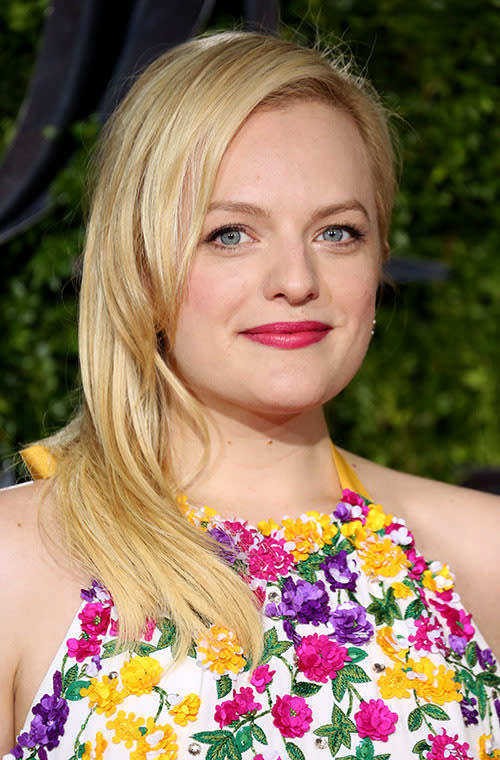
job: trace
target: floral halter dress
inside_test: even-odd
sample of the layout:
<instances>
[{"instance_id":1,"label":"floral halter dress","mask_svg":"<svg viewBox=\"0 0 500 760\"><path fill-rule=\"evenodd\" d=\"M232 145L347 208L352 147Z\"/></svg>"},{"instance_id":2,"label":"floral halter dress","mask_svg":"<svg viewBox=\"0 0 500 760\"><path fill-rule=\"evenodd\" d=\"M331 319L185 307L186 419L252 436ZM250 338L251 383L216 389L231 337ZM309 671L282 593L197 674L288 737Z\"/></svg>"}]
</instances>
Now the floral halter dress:
<instances>
[{"instance_id":1,"label":"floral halter dress","mask_svg":"<svg viewBox=\"0 0 500 760\"><path fill-rule=\"evenodd\" d=\"M141 642L131 651L114 652L118 621L110 594L96 582L81 592L82 604L38 692L13 750L4 758L23 760L190 760L399 760L500 759L500 674L498 665L459 598L450 569L438 561L428 562L419 554L408 526L369 499L346 461L333 450L344 494L330 515L309 511L299 518L262 522L255 527L244 521L223 519L212 508L194 509L181 499L188 520L219 541L224 559L250 584L262 607L264 649L259 665L251 671L241 647L232 632L215 624L208 635L194 642L185 661L170 671L175 630L169 619L149 620Z\"/></svg>"}]
</instances>

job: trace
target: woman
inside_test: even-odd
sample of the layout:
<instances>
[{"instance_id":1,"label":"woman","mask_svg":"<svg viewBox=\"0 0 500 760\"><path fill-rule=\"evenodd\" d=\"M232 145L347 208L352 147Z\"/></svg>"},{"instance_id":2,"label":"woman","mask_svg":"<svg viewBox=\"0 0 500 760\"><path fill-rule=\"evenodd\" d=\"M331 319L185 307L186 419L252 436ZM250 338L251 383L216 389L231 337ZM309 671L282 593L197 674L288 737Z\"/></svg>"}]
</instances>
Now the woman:
<instances>
[{"instance_id":1,"label":"woman","mask_svg":"<svg viewBox=\"0 0 500 760\"><path fill-rule=\"evenodd\" d=\"M461 601L470 609L487 640L499 653L498 569L494 565L500 515L496 498L394 472L331 447L321 405L339 393L357 371L371 339L380 266L385 257L394 181L391 143L382 107L368 87L318 54L279 40L242 32L191 41L163 56L142 75L106 128L87 239L81 299L80 341L84 404L79 418L53 439L24 453L33 472L47 480L4 492L1 515L6 583L2 584L3 642L0 748L16 757L245 758L387 757L500 757L498 678L494 657Z\"/></svg>"}]
</instances>

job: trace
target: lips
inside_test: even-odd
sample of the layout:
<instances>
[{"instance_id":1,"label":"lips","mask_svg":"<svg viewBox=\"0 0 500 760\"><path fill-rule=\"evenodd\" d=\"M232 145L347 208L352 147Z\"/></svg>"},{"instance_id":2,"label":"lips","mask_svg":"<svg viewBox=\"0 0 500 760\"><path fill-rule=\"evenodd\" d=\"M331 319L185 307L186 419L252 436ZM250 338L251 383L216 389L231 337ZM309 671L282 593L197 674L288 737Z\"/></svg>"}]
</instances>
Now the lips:
<instances>
[{"instance_id":1,"label":"lips","mask_svg":"<svg viewBox=\"0 0 500 760\"><path fill-rule=\"evenodd\" d=\"M285 349L293 349L302 348L319 342L325 338L332 329L330 325L316 321L302 321L300 322L281 322L264 324L242 331L241 335L253 341L269 346Z\"/></svg>"}]
</instances>

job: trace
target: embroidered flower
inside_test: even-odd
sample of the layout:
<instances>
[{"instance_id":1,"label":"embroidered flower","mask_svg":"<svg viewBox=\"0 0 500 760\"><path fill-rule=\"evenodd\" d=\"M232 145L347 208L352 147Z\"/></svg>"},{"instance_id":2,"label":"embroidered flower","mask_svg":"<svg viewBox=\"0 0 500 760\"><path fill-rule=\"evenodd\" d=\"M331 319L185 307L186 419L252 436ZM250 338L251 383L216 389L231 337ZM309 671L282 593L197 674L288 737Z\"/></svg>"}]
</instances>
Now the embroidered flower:
<instances>
[{"instance_id":1,"label":"embroidered flower","mask_svg":"<svg viewBox=\"0 0 500 760\"><path fill-rule=\"evenodd\" d=\"M422 616L415 620L415 624L416 630L415 634L410 634L409 641L414 643L415 650L422 650L436 653L440 651L445 651L446 645L444 635L444 631L441 624L435 616Z\"/></svg>"},{"instance_id":2,"label":"embroidered flower","mask_svg":"<svg viewBox=\"0 0 500 760\"><path fill-rule=\"evenodd\" d=\"M472 696L467 696L469 697L464 697L460 703L460 708L464 719L465 725L478 725L478 712L474 706L477 702L476 698Z\"/></svg>"},{"instance_id":3,"label":"embroidered flower","mask_svg":"<svg viewBox=\"0 0 500 760\"><path fill-rule=\"evenodd\" d=\"M424 571L422 578L423 586L435 592L452 589L454 586L454 577L447 566L437 561L430 564L428 569Z\"/></svg>"},{"instance_id":4,"label":"embroidered flower","mask_svg":"<svg viewBox=\"0 0 500 760\"><path fill-rule=\"evenodd\" d=\"M252 674L251 683L255 689L259 693L263 693L271 682L276 671L275 670L271 671L268 664L267 664L256 667Z\"/></svg>"},{"instance_id":5,"label":"embroidered flower","mask_svg":"<svg viewBox=\"0 0 500 760\"><path fill-rule=\"evenodd\" d=\"M392 583L391 586L393 590L395 599L404 599L412 596L414 592L404 583L395 581L397 582Z\"/></svg>"},{"instance_id":6,"label":"embroidered flower","mask_svg":"<svg viewBox=\"0 0 500 760\"><path fill-rule=\"evenodd\" d=\"M157 725L152 717L148 717L146 725L140 727L140 736L137 740L137 745L136 750L130 753L130 760L148 760L148 758L161 758L161 760L176 760L178 756L177 736L172 727L168 725Z\"/></svg>"},{"instance_id":7,"label":"embroidered flower","mask_svg":"<svg viewBox=\"0 0 500 760\"><path fill-rule=\"evenodd\" d=\"M472 639L475 632L471 622L471 616L462 609L458 609L438 600L432 599L431 603L441 614L444 617L452 635L458 636L464 638L468 641Z\"/></svg>"},{"instance_id":8,"label":"embroidered flower","mask_svg":"<svg viewBox=\"0 0 500 760\"><path fill-rule=\"evenodd\" d=\"M377 643L382 650L390 659L394 661L403 659L408 652L408 648L404 646L395 638L393 629L387 625L377 630L376 639Z\"/></svg>"},{"instance_id":9,"label":"embroidered flower","mask_svg":"<svg viewBox=\"0 0 500 760\"><path fill-rule=\"evenodd\" d=\"M365 524L366 528L374 532L378 531L392 523L392 516L385 513L382 506L379 504L372 504L369 506L369 510Z\"/></svg>"},{"instance_id":10,"label":"embroidered flower","mask_svg":"<svg viewBox=\"0 0 500 760\"><path fill-rule=\"evenodd\" d=\"M418 696L422 697L424 700L441 704L454 701L460 701L463 696L460 692L460 684L454 680L455 672L441 664L437 667L428 657L423 657L418 662L409 657L407 675L413 682L413 687Z\"/></svg>"},{"instance_id":11,"label":"embroidered flower","mask_svg":"<svg viewBox=\"0 0 500 760\"><path fill-rule=\"evenodd\" d=\"M123 701L124 697L124 691L118 691L118 679L104 675L101 681L93 677L89 687L85 687L80 690L80 696L89 698L89 708L96 708L97 713L104 713L108 718L115 712L117 705Z\"/></svg>"},{"instance_id":12,"label":"embroidered flower","mask_svg":"<svg viewBox=\"0 0 500 760\"><path fill-rule=\"evenodd\" d=\"M216 706L215 713L215 719L219 724L221 728L240 718L243 715L255 712L261 708L261 703L255 702L253 691L250 687L242 687L238 692L233 690L233 700L227 700Z\"/></svg>"},{"instance_id":13,"label":"embroidered flower","mask_svg":"<svg viewBox=\"0 0 500 760\"><path fill-rule=\"evenodd\" d=\"M264 537L259 544L248 552L249 572L253 577L268 581L276 581L279 575L284 575L288 572L289 568L294 562L294 556L283 548L283 539L278 541L271 537Z\"/></svg>"},{"instance_id":14,"label":"embroidered flower","mask_svg":"<svg viewBox=\"0 0 500 760\"><path fill-rule=\"evenodd\" d=\"M64 728L69 712L69 708L66 700L62 698L62 680L60 671L55 671L53 678L53 693L43 695L39 703L32 708L33 717L31 721L29 731L21 734L18 738L14 753L16 757L22 757L23 748L35 749L39 748L39 755L51 750L59 745L60 739L64 733Z\"/></svg>"},{"instance_id":15,"label":"embroidered flower","mask_svg":"<svg viewBox=\"0 0 500 760\"><path fill-rule=\"evenodd\" d=\"M344 523L341 527L341 533L353 543L357 547L359 547L367 540L368 532L361 520L357 519Z\"/></svg>"},{"instance_id":16,"label":"embroidered flower","mask_svg":"<svg viewBox=\"0 0 500 760\"><path fill-rule=\"evenodd\" d=\"M335 555L326 557L325 561L321 563L320 568L324 571L326 580L332 590L345 589L354 591L356 587L356 582L359 575L355 558L349 556L345 550L341 550Z\"/></svg>"},{"instance_id":17,"label":"embroidered flower","mask_svg":"<svg viewBox=\"0 0 500 760\"><path fill-rule=\"evenodd\" d=\"M319 550L324 544L324 542L316 520L309 520L285 518L282 522L282 526L284 530L285 548L291 552L297 562L307 559L310 554Z\"/></svg>"},{"instance_id":18,"label":"embroidered flower","mask_svg":"<svg viewBox=\"0 0 500 760\"><path fill-rule=\"evenodd\" d=\"M372 638L374 631L373 624L366 618L366 611L364 607L354 602L346 602L346 603L338 605L331 615L330 620L333 627L333 635L338 643L349 643L357 645L367 642Z\"/></svg>"},{"instance_id":19,"label":"embroidered flower","mask_svg":"<svg viewBox=\"0 0 500 760\"><path fill-rule=\"evenodd\" d=\"M336 677L338 671L344 667L345 662L351 659L348 655L347 649L330 640L327 635L319 635L315 633L304 637L296 650L297 662L298 669L309 679L316 682L326 683L328 680Z\"/></svg>"},{"instance_id":20,"label":"embroidered flower","mask_svg":"<svg viewBox=\"0 0 500 760\"><path fill-rule=\"evenodd\" d=\"M363 568L366 573L372 576L379 577L393 577L398 575L400 571L409 565L408 561L405 554L399 545L396 545L388 538L381 539L375 534L359 548L359 553L363 563Z\"/></svg>"},{"instance_id":21,"label":"embroidered flower","mask_svg":"<svg viewBox=\"0 0 500 760\"><path fill-rule=\"evenodd\" d=\"M145 641L150 642L152 639L156 626L156 621L153 619L148 617L146 620L145 628L144 632L143 637Z\"/></svg>"},{"instance_id":22,"label":"embroidered flower","mask_svg":"<svg viewBox=\"0 0 500 760\"><path fill-rule=\"evenodd\" d=\"M201 702L200 698L195 693L189 693L184 699L169 710L169 714L174 717L174 722L179 725L184 726L188 725L188 721L194 722L197 718Z\"/></svg>"},{"instance_id":23,"label":"embroidered flower","mask_svg":"<svg viewBox=\"0 0 500 760\"><path fill-rule=\"evenodd\" d=\"M92 744L89 740L85 744L85 750L82 756L82 760L102 760L104 752L109 743L103 738L102 732L97 732L95 739L95 746L96 747L92 748Z\"/></svg>"},{"instance_id":24,"label":"embroidered flower","mask_svg":"<svg viewBox=\"0 0 500 760\"><path fill-rule=\"evenodd\" d=\"M318 581L314 584L302 579L296 581L290 576L285 579L282 590L282 598L280 603L271 603L266 606L265 614L270 617L284 616L296 619L300 623L311 623L315 625L328 622L330 615L329 599L323 581Z\"/></svg>"},{"instance_id":25,"label":"embroidered flower","mask_svg":"<svg viewBox=\"0 0 500 760\"><path fill-rule=\"evenodd\" d=\"M449 736L443 727L442 733L436 735L428 734L428 740L432 746L426 756L427 760L473 760L473 756L468 753L469 745L467 742L463 743L458 743L458 735L453 736Z\"/></svg>"},{"instance_id":26,"label":"embroidered flower","mask_svg":"<svg viewBox=\"0 0 500 760\"><path fill-rule=\"evenodd\" d=\"M127 749L131 748L133 743L142 737L141 727L144 723L144 719L139 717L137 719L134 713L126 714L124 710L120 710L117 715L112 721L108 721L106 725L108 729L114 729L115 734L112 740L116 745L120 742L124 742Z\"/></svg>"},{"instance_id":27,"label":"embroidered flower","mask_svg":"<svg viewBox=\"0 0 500 760\"><path fill-rule=\"evenodd\" d=\"M225 674L237 674L242 671L246 664L242 649L234 634L227 629L221 626L212 626L208 635L198 641L197 648L197 658L201 665L208 668L218 678Z\"/></svg>"},{"instance_id":28,"label":"embroidered flower","mask_svg":"<svg viewBox=\"0 0 500 760\"><path fill-rule=\"evenodd\" d=\"M101 640L94 638L87 638L85 635L78 639L72 638L67 640L68 657L74 657L79 662L83 662L86 658L90 658L94 656L99 655L101 647Z\"/></svg>"},{"instance_id":29,"label":"embroidered flower","mask_svg":"<svg viewBox=\"0 0 500 760\"><path fill-rule=\"evenodd\" d=\"M479 760L500 760L500 749L494 747L493 744L491 735L483 735L479 739Z\"/></svg>"},{"instance_id":30,"label":"embroidered flower","mask_svg":"<svg viewBox=\"0 0 500 760\"><path fill-rule=\"evenodd\" d=\"M150 693L159 682L163 671L158 661L151 657L148 656L144 657L134 657L123 665L120 671L123 685L126 691L137 696Z\"/></svg>"},{"instance_id":31,"label":"embroidered flower","mask_svg":"<svg viewBox=\"0 0 500 760\"><path fill-rule=\"evenodd\" d=\"M390 735L396 731L395 727L398 720L398 715L390 710L381 699L372 699L367 702L363 700L360 704L360 709L354 716L359 735L361 738L368 737L375 741L387 741Z\"/></svg>"},{"instance_id":32,"label":"embroidered flower","mask_svg":"<svg viewBox=\"0 0 500 760\"><path fill-rule=\"evenodd\" d=\"M277 696L271 710L274 725L278 728L283 737L290 738L296 738L301 737L309 731L312 720L312 712L303 697L297 696L286 695L282 697Z\"/></svg>"},{"instance_id":33,"label":"embroidered flower","mask_svg":"<svg viewBox=\"0 0 500 760\"><path fill-rule=\"evenodd\" d=\"M83 632L94 638L98 636L106 633L109 624L110 616L110 608L105 606L99 602L90 602L84 606L78 616L82 623L81 627Z\"/></svg>"},{"instance_id":34,"label":"embroidered flower","mask_svg":"<svg viewBox=\"0 0 500 760\"><path fill-rule=\"evenodd\" d=\"M413 688L413 682L408 679L404 666L401 662L396 662L393 668L387 667L383 674L378 680L378 684L381 695L383 699L402 698L406 698L410 697L410 693Z\"/></svg>"}]
</instances>

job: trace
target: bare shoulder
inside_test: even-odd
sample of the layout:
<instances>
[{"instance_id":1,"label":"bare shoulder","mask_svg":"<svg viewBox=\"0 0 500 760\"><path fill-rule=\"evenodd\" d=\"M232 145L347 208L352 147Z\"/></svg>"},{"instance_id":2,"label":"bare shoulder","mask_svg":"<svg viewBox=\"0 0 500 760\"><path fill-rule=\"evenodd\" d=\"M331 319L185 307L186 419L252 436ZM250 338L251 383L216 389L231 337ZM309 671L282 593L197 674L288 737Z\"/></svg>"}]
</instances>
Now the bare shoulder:
<instances>
[{"instance_id":1,"label":"bare shoulder","mask_svg":"<svg viewBox=\"0 0 500 760\"><path fill-rule=\"evenodd\" d=\"M495 495L456 486L392 470L347 452L343 453L372 498L383 505L386 511L403 518L414 535L417 547L427 560L438 560L449 565L456 577L456 586L468 611L472 613L478 625L489 644L500 658L500 497Z\"/></svg>"}]
</instances>

